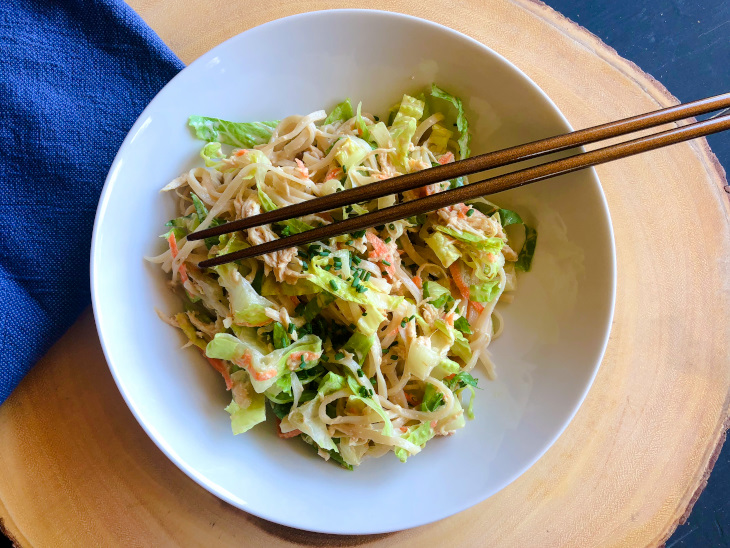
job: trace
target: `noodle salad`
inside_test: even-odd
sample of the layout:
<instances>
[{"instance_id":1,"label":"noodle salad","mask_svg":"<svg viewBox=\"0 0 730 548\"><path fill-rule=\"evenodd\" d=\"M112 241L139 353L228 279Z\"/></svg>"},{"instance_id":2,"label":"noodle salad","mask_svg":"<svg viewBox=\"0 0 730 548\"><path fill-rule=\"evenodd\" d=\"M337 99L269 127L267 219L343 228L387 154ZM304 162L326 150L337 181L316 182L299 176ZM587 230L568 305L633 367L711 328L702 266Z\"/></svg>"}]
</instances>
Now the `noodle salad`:
<instances>
[{"instance_id":1,"label":"noodle salad","mask_svg":"<svg viewBox=\"0 0 730 548\"><path fill-rule=\"evenodd\" d=\"M469 128L461 100L434 85L419 96L404 95L382 120L345 100L328 113L323 110L269 122L237 123L193 115L188 122L197 137L207 142L200 155L206 164L181 175L162 189L175 197L179 216L167 222L167 251L146 260L159 264L169 277L169 288L181 299L183 310L170 317L158 312L162 320L179 329L223 378L232 400L226 408L236 435L265 421L267 409L276 417L280 438L300 437L323 457L351 470L366 457L377 457L392 451L401 462L421 451L432 437L451 435L471 418L477 380L469 373L481 361L491 379L495 374L486 348L503 328L496 302L512 300L517 270L529 271L538 234L515 213L480 199L313 244L206 269L196 266L203 260L389 206L467 184L465 177L361 204L197 241L186 241L191 232L332 193L465 158L471 153ZM524 226L524 242L518 252L510 246L505 229L508 225Z\"/></svg>"}]
</instances>

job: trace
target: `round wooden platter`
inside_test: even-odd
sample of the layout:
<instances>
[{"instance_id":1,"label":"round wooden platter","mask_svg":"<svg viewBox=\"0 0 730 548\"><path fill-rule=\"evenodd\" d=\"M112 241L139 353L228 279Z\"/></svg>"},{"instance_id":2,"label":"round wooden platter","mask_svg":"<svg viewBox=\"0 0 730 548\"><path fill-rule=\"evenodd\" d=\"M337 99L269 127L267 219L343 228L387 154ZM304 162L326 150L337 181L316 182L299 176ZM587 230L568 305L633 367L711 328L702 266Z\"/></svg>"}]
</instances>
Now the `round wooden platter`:
<instances>
[{"instance_id":1,"label":"round wooden platter","mask_svg":"<svg viewBox=\"0 0 730 548\"><path fill-rule=\"evenodd\" d=\"M728 411L730 316L730 232L724 172L702 139L597 168L613 218L618 259L618 287L615 318L609 345L595 384L571 425L544 457L512 485L481 504L441 522L399 533L367 537L331 537L285 528L251 516L218 500L186 477L149 440L126 407L105 365L90 311L86 313L0 408L0 517L7 533L21 546L243 545L248 546L334 545L473 546L654 546L662 544L687 514L704 485L725 436ZM218 43L252 26L298 12L340 7L393 9L436 21L472 36L510 59L545 90L577 129L677 102L660 84L592 36L544 5L527 0L469 1L410 0L394 5L381 0L355 1L306 0L270 3L252 1L132 0L130 4L183 60L188 63Z\"/></svg>"}]
</instances>

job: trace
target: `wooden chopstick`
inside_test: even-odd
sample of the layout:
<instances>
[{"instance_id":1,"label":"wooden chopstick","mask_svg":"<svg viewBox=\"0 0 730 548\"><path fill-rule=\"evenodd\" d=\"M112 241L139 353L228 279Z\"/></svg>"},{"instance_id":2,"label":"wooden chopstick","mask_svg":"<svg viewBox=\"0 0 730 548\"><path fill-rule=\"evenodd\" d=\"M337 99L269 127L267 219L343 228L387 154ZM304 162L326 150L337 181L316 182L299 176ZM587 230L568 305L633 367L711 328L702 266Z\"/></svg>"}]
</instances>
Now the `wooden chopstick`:
<instances>
[{"instance_id":1,"label":"wooden chopstick","mask_svg":"<svg viewBox=\"0 0 730 548\"><path fill-rule=\"evenodd\" d=\"M421 187L427 185L558 152L660 125L703 114L730 106L730 93L679 105L573 132L481 155L451 163L317 198L254 216L234 221L189 234L187 240L197 240L271 223L329 210Z\"/></svg>"},{"instance_id":2,"label":"wooden chopstick","mask_svg":"<svg viewBox=\"0 0 730 548\"><path fill-rule=\"evenodd\" d=\"M730 114L721 117L695 123L562 159L476 182L419 199L399 204L367 214L317 228L288 237L271 241L239 251L199 262L199 267L210 267L241 259L249 258L333 237L341 234L354 232L474 199L481 196L514 188L659 148L730 129Z\"/></svg>"}]
</instances>

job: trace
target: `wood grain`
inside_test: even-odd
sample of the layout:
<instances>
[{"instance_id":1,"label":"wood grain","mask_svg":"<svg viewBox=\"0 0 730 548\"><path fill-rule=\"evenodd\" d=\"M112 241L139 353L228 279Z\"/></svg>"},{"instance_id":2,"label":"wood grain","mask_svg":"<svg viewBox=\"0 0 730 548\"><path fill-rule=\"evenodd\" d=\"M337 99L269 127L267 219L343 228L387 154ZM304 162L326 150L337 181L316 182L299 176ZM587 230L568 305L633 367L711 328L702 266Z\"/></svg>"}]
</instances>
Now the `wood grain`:
<instances>
[{"instance_id":1,"label":"wood grain","mask_svg":"<svg viewBox=\"0 0 730 548\"><path fill-rule=\"evenodd\" d=\"M274 525L228 506L186 478L148 439L125 406L104 363L90 312L86 313L0 408L0 516L8 532L23 546L208 546L212 545L423 546L654 546L662 544L685 514L703 487L724 436L728 414L730 315L730 212L722 169L703 140L598 167L614 223L618 260L618 295L613 330L602 368L583 406L565 433L536 465L506 489L477 506L438 523L395 534L370 537L336 537L306 533ZM406 0L397 10L431 19L468 34L506 56L530 76L549 94L577 129L676 103L663 87L590 34L543 5L525 0L477 1ZM384 0L356 1L301 0L264 4L251 1L134 0L130 3L186 63L230 36L271 19L303 11L337 7L395 8Z\"/></svg>"}]
</instances>

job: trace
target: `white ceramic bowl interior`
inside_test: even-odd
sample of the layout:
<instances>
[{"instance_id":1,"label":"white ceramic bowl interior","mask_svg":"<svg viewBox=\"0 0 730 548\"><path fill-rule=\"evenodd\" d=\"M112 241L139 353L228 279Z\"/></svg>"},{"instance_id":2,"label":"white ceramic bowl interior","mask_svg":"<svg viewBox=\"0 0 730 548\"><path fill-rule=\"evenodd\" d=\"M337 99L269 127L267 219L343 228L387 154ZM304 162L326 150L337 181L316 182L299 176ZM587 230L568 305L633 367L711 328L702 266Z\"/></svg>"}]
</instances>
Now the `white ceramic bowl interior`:
<instances>
[{"instance_id":1,"label":"white ceramic bowl interior","mask_svg":"<svg viewBox=\"0 0 730 548\"><path fill-rule=\"evenodd\" d=\"M163 225L173 214L173 198L158 190L180 173L200 164L200 145L185 127L188 115L197 114L244 121L267 120L329 108L346 97L363 102L366 112L382 113L403 94L435 83L463 98L473 133L473 154L569 131L569 124L543 92L513 65L478 42L437 24L402 15L380 12L340 10L292 16L246 31L208 52L173 79L146 108L125 140L109 172L98 209L93 240L91 271L94 310L100 337L113 375L133 414L161 450L191 478L227 502L263 518L294 527L321 532L359 534L387 532L428 523L464 509L499 491L528 469L560 435L580 405L598 369L608 336L613 308L615 273L612 231L606 203L595 173L590 169L494 197L494 201L513 208L538 228L539 236L533 271L520 277L515 303L500 307L506 323L504 335L490 346L499 379L490 383L481 375L474 419L452 437L432 440L423 452L402 464L392 455L366 462L352 473L320 460L303 442L278 439L272 421L234 438L224 406L231 400L219 377L193 349L180 350L184 337L158 319L154 307L171 314L180 307L166 289L164 273L141 258L164 250Z\"/></svg>"}]
</instances>

